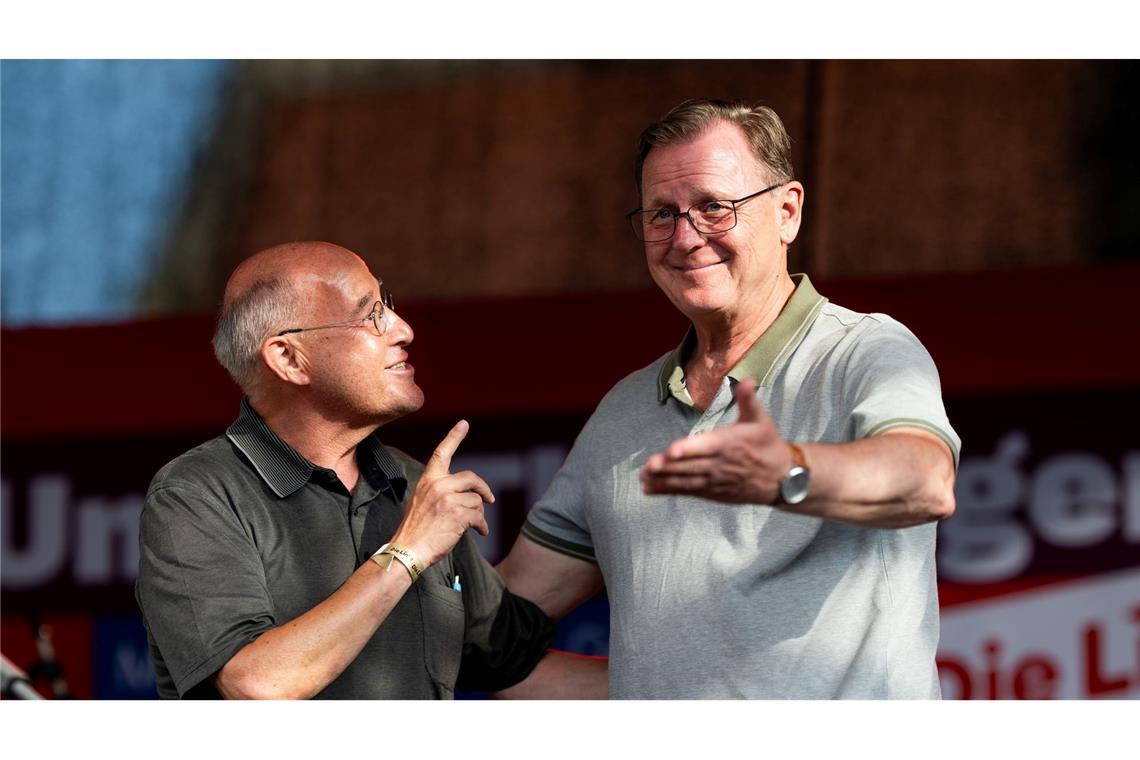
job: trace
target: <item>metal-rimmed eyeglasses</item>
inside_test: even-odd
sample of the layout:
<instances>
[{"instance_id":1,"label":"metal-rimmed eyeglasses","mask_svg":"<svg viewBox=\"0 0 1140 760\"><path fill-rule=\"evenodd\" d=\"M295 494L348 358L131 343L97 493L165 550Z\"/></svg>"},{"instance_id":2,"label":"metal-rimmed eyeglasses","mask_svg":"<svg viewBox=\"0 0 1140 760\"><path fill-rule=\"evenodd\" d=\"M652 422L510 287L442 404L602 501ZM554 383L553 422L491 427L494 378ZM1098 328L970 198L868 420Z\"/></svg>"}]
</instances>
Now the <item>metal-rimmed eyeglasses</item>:
<instances>
[{"instance_id":1,"label":"metal-rimmed eyeglasses","mask_svg":"<svg viewBox=\"0 0 1140 760\"><path fill-rule=\"evenodd\" d=\"M285 329L275 335L279 337L283 335L330 328L358 326L366 322L371 321L378 335L383 336L386 332L390 320L386 318L389 310L394 310L394 301L391 293L386 286L380 284L380 300L376 301L371 311L365 317L335 323L309 327Z\"/></svg>"},{"instance_id":2,"label":"metal-rimmed eyeglasses","mask_svg":"<svg viewBox=\"0 0 1140 760\"><path fill-rule=\"evenodd\" d=\"M738 222L737 207L743 203L784 185L788 181L783 181L738 199L732 200L711 200L696 204L684 211L675 211L665 208L645 209L637 208L626 215L638 240L645 243L663 242L672 238L676 231L678 217L686 217L696 231L706 234L712 234L726 232L734 228Z\"/></svg>"}]
</instances>

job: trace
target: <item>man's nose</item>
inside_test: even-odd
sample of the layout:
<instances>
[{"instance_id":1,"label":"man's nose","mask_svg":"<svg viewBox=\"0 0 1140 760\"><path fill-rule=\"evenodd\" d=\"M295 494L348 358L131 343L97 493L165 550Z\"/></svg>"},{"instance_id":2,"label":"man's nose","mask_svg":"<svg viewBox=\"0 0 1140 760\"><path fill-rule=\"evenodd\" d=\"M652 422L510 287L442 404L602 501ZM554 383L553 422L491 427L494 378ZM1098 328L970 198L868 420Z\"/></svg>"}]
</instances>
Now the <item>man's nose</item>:
<instances>
[{"instance_id":1,"label":"man's nose","mask_svg":"<svg viewBox=\"0 0 1140 760\"><path fill-rule=\"evenodd\" d=\"M395 311L390 309L386 314L384 318L392 320L391 321L385 333L394 344L401 345L410 344L414 337L414 333L409 323L400 317Z\"/></svg>"},{"instance_id":2,"label":"man's nose","mask_svg":"<svg viewBox=\"0 0 1140 760\"><path fill-rule=\"evenodd\" d=\"M683 248L689 248L703 244L705 240L704 234L697 230L688 214L683 214L676 217L675 222L674 243Z\"/></svg>"}]
</instances>

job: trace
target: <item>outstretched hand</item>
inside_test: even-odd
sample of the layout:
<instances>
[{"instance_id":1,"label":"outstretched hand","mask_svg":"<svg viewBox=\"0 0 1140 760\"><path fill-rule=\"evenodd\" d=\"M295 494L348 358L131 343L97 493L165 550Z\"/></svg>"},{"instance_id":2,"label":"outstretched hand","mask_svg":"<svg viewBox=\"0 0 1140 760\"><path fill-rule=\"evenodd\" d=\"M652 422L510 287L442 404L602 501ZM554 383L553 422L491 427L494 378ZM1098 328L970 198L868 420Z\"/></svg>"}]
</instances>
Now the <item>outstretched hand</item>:
<instances>
[{"instance_id":1,"label":"outstretched hand","mask_svg":"<svg viewBox=\"0 0 1140 760\"><path fill-rule=\"evenodd\" d=\"M429 566L438 561L452 549L469 526L485 536L489 533L483 510L483 503L494 503L495 498L487 483L471 470L450 474L452 457L469 430L469 424L461 419L449 432L432 454L418 482L402 521L392 539L392 543L400 544L412 550Z\"/></svg>"},{"instance_id":2,"label":"outstretched hand","mask_svg":"<svg viewBox=\"0 0 1140 760\"><path fill-rule=\"evenodd\" d=\"M770 504L776 500L779 484L793 464L790 449L777 430L771 418L756 399L756 382L749 379L738 382L735 394L740 419L728 426L676 440L664 452L651 455L641 471L642 490L647 494L675 494L692 495L724 502Z\"/></svg>"}]
</instances>

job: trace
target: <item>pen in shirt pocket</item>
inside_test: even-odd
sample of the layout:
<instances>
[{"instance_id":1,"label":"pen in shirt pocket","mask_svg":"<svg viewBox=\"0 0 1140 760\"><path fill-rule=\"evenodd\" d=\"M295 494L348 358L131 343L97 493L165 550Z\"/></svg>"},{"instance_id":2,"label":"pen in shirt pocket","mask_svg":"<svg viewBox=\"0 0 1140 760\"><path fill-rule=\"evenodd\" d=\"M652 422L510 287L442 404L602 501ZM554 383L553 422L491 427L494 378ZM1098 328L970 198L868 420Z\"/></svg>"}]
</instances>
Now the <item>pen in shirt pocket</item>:
<instances>
[{"instance_id":1,"label":"pen in shirt pocket","mask_svg":"<svg viewBox=\"0 0 1140 760\"><path fill-rule=\"evenodd\" d=\"M460 575L456 574L452 583L451 588L458 592L462 592L462 586L460 580Z\"/></svg>"}]
</instances>

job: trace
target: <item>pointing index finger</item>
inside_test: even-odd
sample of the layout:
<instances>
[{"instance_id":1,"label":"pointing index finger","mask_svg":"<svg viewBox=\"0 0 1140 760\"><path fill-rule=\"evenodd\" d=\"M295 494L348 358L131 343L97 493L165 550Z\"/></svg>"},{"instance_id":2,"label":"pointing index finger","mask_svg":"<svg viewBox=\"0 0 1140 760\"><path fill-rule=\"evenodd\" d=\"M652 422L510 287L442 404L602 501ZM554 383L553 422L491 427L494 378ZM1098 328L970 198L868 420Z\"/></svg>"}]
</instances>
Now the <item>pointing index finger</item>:
<instances>
[{"instance_id":1,"label":"pointing index finger","mask_svg":"<svg viewBox=\"0 0 1140 760\"><path fill-rule=\"evenodd\" d=\"M460 420L452 428L434 451L425 470L433 474L440 473L445 473L450 470L452 457L460 444L464 439L469 430L469 425L466 420Z\"/></svg>"}]
</instances>

